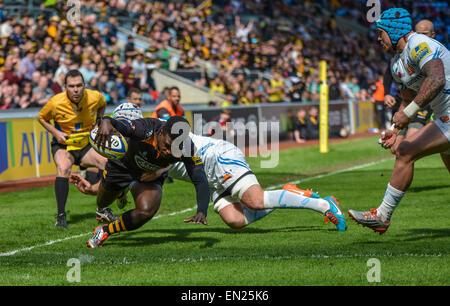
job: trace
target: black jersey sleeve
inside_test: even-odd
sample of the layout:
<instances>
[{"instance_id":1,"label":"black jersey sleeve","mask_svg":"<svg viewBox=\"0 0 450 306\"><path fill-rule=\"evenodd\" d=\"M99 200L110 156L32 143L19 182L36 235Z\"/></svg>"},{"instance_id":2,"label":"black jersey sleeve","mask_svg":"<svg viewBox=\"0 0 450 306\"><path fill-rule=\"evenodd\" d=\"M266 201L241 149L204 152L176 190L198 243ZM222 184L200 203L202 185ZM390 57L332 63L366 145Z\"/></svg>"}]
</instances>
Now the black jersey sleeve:
<instances>
[{"instance_id":1,"label":"black jersey sleeve","mask_svg":"<svg viewBox=\"0 0 450 306\"><path fill-rule=\"evenodd\" d=\"M191 180L194 185L196 190L197 202L197 212L203 212L205 216L207 215L208 205L209 205L210 193L209 186L203 163L200 157L198 157L194 154L195 150L193 143L191 141L191 154L186 154L181 158L186 168L188 174Z\"/></svg>"},{"instance_id":2,"label":"black jersey sleeve","mask_svg":"<svg viewBox=\"0 0 450 306\"><path fill-rule=\"evenodd\" d=\"M132 133L132 127L129 121L125 120L117 120L108 116L103 117L103 120L110 120L110 121L113 126L119 133L125 137L130 137L130 136Z\"/></svg>"},{"instance_id":3,"label":"black jersey sleeve","mask_svg":"<svg viewBox=\"0 0 450 306\"><path fill-rule=\"evenodd\" d=\"M162 124L158 119L150 118L146 118L129 121L125 120L117 120L110 117L103 117L110 120L115 129L122 135L126 137L138 140L142 140L148 138L160 128Z\"/></svg>"}]
</instances>

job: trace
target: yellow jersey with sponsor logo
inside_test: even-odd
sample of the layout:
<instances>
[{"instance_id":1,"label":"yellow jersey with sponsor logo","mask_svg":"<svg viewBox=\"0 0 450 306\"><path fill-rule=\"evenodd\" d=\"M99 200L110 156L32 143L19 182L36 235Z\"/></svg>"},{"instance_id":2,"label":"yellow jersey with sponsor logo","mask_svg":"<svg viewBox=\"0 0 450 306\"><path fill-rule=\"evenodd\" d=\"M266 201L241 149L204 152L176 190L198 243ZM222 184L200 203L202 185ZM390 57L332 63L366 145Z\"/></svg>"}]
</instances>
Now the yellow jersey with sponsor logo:
<instances>
[{"instance_id":1,"label":"yellow jersey with sponsor logo","mask_svg":"<svg viewBox=\"0 0 450 306\"><path fill-rule=\"evenodd\" d=\"M85 88L83 97L78 104L73 103L68 97L66 92L63 92L52 97L41 110L38 115L39 119L49 122L53 121L54 125L57 129L66 133L69 137L77 139L75 146L83 147L88 143L89 132L96 121L97 117L97 111L106 105L106 98L98 91ZM78 137L79 135L83 135L83 137Z\"/></svg>"}]
</instances>

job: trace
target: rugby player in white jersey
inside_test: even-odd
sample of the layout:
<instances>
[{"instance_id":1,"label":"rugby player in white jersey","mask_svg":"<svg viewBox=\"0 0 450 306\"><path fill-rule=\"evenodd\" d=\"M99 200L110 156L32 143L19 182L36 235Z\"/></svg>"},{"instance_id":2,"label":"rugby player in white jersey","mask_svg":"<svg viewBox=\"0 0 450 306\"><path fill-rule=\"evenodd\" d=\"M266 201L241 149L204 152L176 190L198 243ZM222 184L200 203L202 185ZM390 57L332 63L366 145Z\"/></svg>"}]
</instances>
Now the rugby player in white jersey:
<instances>
[{"instance_id":1,"label":"rugby player in white jersey","mask_svg":"<svg viewBox=\"0 0 450 306\"><path fill-rule=\"evenodd\" d=\"M210 188L214 205L214 209L228 226L235 229L242 228L255 221L259 220L278 208L300 208L311 209L324 215L326 220L329 220L336 225L338 231L346 231L346 218L339 208L339 204L334 196L328 196L323 199L309 190L302 190L291 184L285 184L282 190L264 191L247 163L244 155L240 149L231 143L220 139L195 135L191 133L190 138L198 149L198 154L202 159ZM169 176L175 179L189 181L185 168L182 164L176 163L169 169ZM189 222L190 218L184 221Z\"/></svg>"},{"instance_id":2,"label":"rugby player in white jersey","mask_svg":"<svg viewBox=\"0 0 450 306\"><path fill-rule=\"evenodd\" d=\"M393 8L383 12L376 23L378 34L378 41L386 52L396 51L395 57L391 63L391 72L396 82L401 84L402 103L398 111L394 115L393 119L394 127L392 131L386 131L381 139L384 146L389 147L395 143L395 135L399 130L407 127L411 118L429 104L434 114L434 120L421 129L417 133L401 142L396 150L396 159L393 171L383 199L378 208L363 212L349 210L349 215L357 222L381 234L387 230L391 223L391 216L412 182L414 169L414 162L423 157L433 154L440 153L445 165L450 173L450 54L446 47L437 41L425 35L416 33L412 29L412 21L409 13L405 9Z\"/></svg>"},{"instance_id":3,"label":"rugby player in white jersey","mask_svg":"<svg viewBox=\"0 0 450 306\"><path fill-rule=\"evenodd\" d=\"M212 200L214 204L214 209L228 226L237 229L242 228L266 216L277 208L310 209L325 215L325 221L331 221L336 227L339 232L347 229L345 216L339 208L339 204L334 196L329 196L322 198L310 190L303 190L291 184L285 184L282 190L264 191L246 161L245 156L240 149L231 143L217 138L200 136L190 133L189 135L197 151L195 155L201 157L212 196ZM148 179L153 180L167 170L170 177L190 182L190 178L183 163L176 163L169 167L147 175ZM71 177L71 182L82 192L88 194L97 194L98 184L93 185L74 173ZM129 115L124 111L116 111L114 115L124 118ZM193 216L183 221L188 222L193 222Z\"/></svg>"}]
</instances>

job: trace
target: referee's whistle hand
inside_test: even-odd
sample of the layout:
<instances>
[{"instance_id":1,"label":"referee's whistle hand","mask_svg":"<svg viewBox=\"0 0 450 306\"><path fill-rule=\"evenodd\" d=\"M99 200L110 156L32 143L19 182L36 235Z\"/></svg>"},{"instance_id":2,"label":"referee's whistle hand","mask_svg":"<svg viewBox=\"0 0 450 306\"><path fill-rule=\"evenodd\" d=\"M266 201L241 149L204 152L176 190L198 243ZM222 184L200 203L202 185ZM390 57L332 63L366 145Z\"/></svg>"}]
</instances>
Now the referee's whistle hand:
<instances>
[{"instance_id":1,"label":"referee's whistle hand","mask_svg":"<svg viewBox=\"0 0 450 306\"><path fill-rule=\"evenodd\" d=\"M69 138L67 134L61 131L56 131L58 132L54 134L56 135L53 135L60 144L65 144L66 140Z\"/></svg>"}]
</instances>

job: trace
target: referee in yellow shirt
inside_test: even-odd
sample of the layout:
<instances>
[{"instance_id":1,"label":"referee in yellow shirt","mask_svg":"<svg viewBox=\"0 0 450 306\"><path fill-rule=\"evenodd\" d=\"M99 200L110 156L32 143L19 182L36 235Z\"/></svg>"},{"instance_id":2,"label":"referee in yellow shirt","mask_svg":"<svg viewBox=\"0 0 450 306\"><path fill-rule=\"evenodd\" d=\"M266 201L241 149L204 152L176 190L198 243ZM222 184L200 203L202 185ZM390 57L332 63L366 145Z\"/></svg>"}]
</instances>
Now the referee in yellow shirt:
<instances>
[{"instance_id":1,"label":"referee in yellow shirt","mask_svg":"<svg viewBox=\"0 0 450 306\"><path fill-rule=\"evenodd\" d=\"M57 176L55 182L55 194L57 203L58 213L57 221L55 225L61 227L67 228L65 208L69 190L69 178L71 171L72 165L79 165L95 167L104 171L107 160L92 149L89 143L89 132L97 123L98 119L103 117L105 110L106 101L104 96L99 92L94 90L86 89L82 74L77 70L70 70L65 77L65 91L56 95L49 100L39 113L38 120L43 127L53 135L52 146L52 152L54 161L57 168Z\"/></svg>"}]
</instances>

